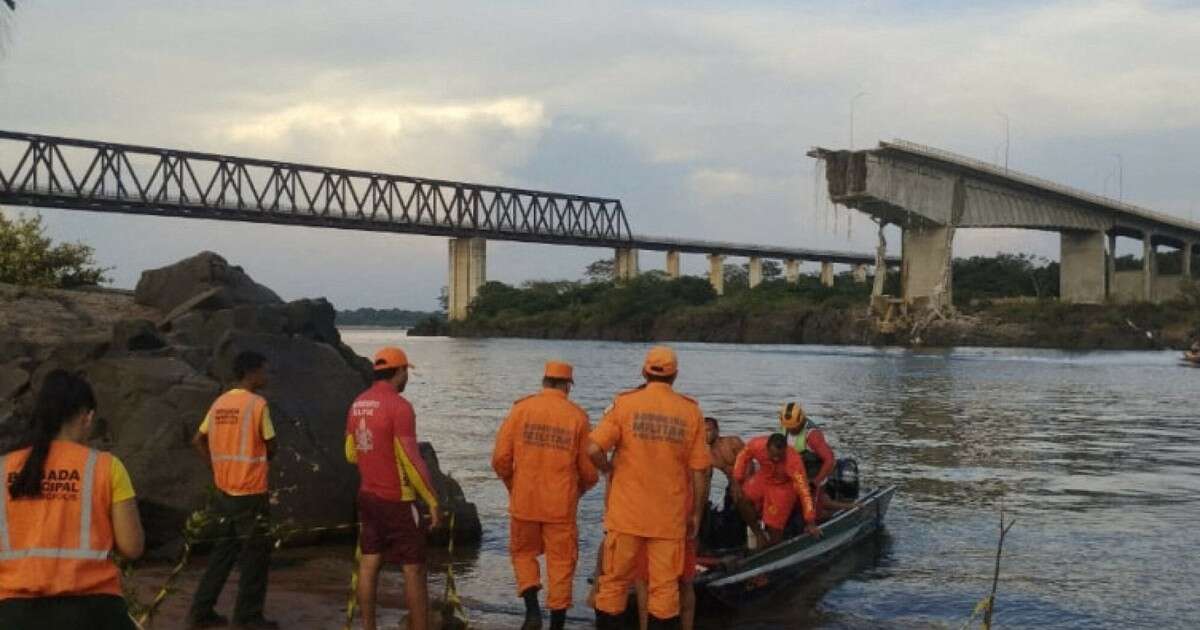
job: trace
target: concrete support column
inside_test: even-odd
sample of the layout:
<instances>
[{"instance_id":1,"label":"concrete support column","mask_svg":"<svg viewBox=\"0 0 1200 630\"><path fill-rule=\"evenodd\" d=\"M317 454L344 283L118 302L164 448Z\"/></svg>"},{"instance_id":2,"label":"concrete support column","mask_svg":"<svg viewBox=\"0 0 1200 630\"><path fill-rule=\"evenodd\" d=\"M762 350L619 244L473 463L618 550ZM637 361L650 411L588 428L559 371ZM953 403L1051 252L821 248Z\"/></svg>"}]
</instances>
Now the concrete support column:
<instances>
[{"instance_id":1,"label":"concrete support column","mask_svg":"<svg viewBox=\"0 0 1200 630\"><path fill-rule=\"evenodd\" d=\"M448 318L453 321L460 321L467 318L469 306L478 293L478 289L486 282L486 240L482 238L450 238L449 246Z\"/></svg>"},{"instance_id":2,"label":"concrete support column","mask_svg":"<svg viewBox=\"0 0 1200 630\"><path fill-rule=\"evenodd\" d=\"M666 273L670 279L677 279L681 277L680 256L680 251L671 250L666 253Z\"/></svg>"},{"instance_id":3,"label":"concrete support column","mask_svg":"<svg viewBox=\"0 0 1200 630\"><path fill-rule=\"evenodd\" d=\"M907 227L902 230L902 266L901 270L902 298L911 304L927 299L930 307L948 307L952 304L951 287L950 256L952 245L949 226L926 225L919 227Z\"/></svg>"},{"instance_id":4,"label":"concrete support column","mask_svg":"<svg viewBox=\"0 0 1200 630\"><path fill-rule=\"evenodd\" d=\"M631 248L615 248L614 279L618 282L626 282L636 278L639 272L638 257L638 250Z\"/></svg>"},{"instance_id":5,"label":"concrete support column","mask_svg":"<svg viewBox=\"0 0 1200 630\"><path fill-rule=\"evenodd\" d=\"M1108 239L1107 258L1106 262L1107 266L1107 291L1106 295L1109 300L1116 300L1116 267L1115 263L1116 257L1116 240L1117 236L1115 231L1108 232Z\"/></svg>"},{"instance_id":6,"label":"concrete support column","mask_svg":"<svg viewBox=\"0 0 1200 630\"><path fill-rule=\"evenodd\" d=\"M1193 274L1192 269L1192 261L1195 251L1195 243L1186 243L1181 251L1182 255L1182 275L1186 278L1191 278Z\"/></svg>"},{"instance_id":7,"label":"concrete support column","mask_svg":"<svg viewBox=\"0 0 1200 630\"><path fill-rule=\"evenodd\" d=\"M787 283L795 285L799 283L800 269L800 261L791 259L785 261L785 278Z\"/></svg>"},{"instance_id":8,"label":"concrete support column","mask_svg":"<svg viewBox=\"0 0 1200 630\"><path fill-rule=\"evenodd\" d=\"M827 287L832 287L834 283L833 263L829 261L821 261L820 281L822 286Z\"/></svg>"},{"instance_id":9,"label":"concrete support column","mask_svg":"<svg viewBox=\"0 0 1200 630\"><path fill-rule=\"evenodd\" d=\"M853 270L852 275L854 282L858 284L865 284L867 277L867 265L861 263L856 265Z\"/></svg>"},{"instance_id":10,"label":"concrete support column","mask_svg":"<svg viewBox=\"0 0 1200 630\"><path fill-rule=\"evenodd\" d=\"M762 283L763 278L762 259L756 256L750 258L748 272L748 283L750 288L754 288Z\"/></svg>"},{"instance_id":11,"label":"concrete support column","mask_svg":"<svg viewBox=\"0 0 1200 630\"><path fill-rule=\"evenodd\" d=\"M719 254L708 254L709 266L709 277L710 283L718 295L723 295L724 283L724 256Z\"/></svg>"},{"instance_id":12,"label":"concrete support column","mask_svg":"<svg viewBox=\"0 0 1200 630\"><path fill-rule=\"evenodd\" d=\"M1157 273L1157 264L1154 245L1153 244L1153 234L1146 231L1143 235L1143 299L1149 303L1155 301L1154 289Z\"/></svg>"},{"instance_id":13,"label":"concrete support column","mask_svg":"<svg viewBox=\"0 0 1200 630\"><path fill-rule=\"evenodd\" d=\"M1060 261L1060 299L1065 302L1074 303L1102 303L1105 298L1105 281L1106 269L1104 233L1099 231L1062 231L1060 235L1061 252Z\"/></svg>"}]
</instances>

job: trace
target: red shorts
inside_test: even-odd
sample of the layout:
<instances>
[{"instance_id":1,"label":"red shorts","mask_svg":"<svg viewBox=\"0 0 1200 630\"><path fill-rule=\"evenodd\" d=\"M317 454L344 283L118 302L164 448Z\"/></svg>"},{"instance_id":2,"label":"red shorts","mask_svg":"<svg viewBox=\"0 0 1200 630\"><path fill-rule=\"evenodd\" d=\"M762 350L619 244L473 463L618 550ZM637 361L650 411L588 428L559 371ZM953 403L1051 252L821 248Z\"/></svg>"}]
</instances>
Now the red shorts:
<instances>
[{"instance_id":1,"label":"red shorts","mask_svg":"<svg viewBox=\"0 0 1200 630\"><path fill-rule=\"evenodd\" d=\"M742 488L745 497L752 501L764 524L771 529L780 530L784 529L797 500L796 492L790 482L774 482L767 479L765 475L754 474L742 484Z\"/></svg>"},{"instance_id":2,"label":"red shorts","mask_svg":"<svg viewBox=\"0 0 1200 630\"><path fill-rule=\"evenodd\" d=\"M426 536L420 524L415 502L409 501L389 501L361 491L358 496L358 510L361 529L359 540L361 550L364 555L381 555L385 562L404 565L425 563Z\"/></svg>"}]
</instances>

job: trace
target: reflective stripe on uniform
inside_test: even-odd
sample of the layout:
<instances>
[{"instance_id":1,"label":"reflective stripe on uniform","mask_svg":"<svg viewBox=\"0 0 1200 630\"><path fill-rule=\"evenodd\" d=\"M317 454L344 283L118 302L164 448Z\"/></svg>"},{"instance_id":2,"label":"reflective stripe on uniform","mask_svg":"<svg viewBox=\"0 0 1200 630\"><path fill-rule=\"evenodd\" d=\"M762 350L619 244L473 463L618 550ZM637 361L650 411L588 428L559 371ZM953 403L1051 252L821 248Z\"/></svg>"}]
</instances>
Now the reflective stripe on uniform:
<instances>
[{"instance_id":1,"label":"reflective stripe on uniform","mask_svg":"<svg viewBox=\"0 0 1200 630\"><path fill-rule=\"evenodd\" d=\"M85 464L79 501L80 505L80 540L77 548L44 548L12 549L9 540L7 521L8 488L4 488L0 493L0 561L30 558L63 558L70 559L103 560L108 559L109 549L96 550L90 549L91 524L95 483L95 468L99 453L93 449L88 449L87 459ZM7 455L0 457L0 471L6 471Z\"/></svg>"},{"instance_id":2,"label":"reflective stripe on uniform","mask_svg":"<svg viewBox=\"0 0 1200 630\"><path fill-rule=\"evenodd\" d=\"M238 455L213 455L213 461L224 461L247 462L263 462L267 461L267 457L261 457Z\"/></svg>"},{"instance_id":3,"label":"reflective stripe on uniform","mask_svg":"<svg viewBox=\"0 0 1200 630\"><path fill-rule=\"evenodd\" d=\"M0 489L0 552L5 552L10 549L9 538L7 523L7 503L9 492L7 484L3 489ZM7 471L7 454L0 456L0 473Z\"/></svg>"},{"instance_id":4,"label":"reflective stripe on uniform","mask_svg":"<svg viewBox=\"0 0 1200 630\"><path fill-rule=\"evenodd\" d=\"M81 504L80 529L80 536L79 549L84 550L89 549L91 529L92 503L94 484L94 475L97 456L97 451L89 449L84 471L83 485L80 497Z\"/></svg>"},{"instance_id":5,"label":"reflective stripe on uniform","mask_svg":"<svg viewBox=\"0 0 1200 630\"><path fill-rule=\"evenodd\" d=\"M266 462L267 458L263 456L251 456L251 438L253 430L252 424L257 400L252 396L244 407L238 429L239 430L240 454L236 455L224 455L212 454L212 461L224 461L254 463Z\"/></svg>"},{"instance_id":6,"label":"reflective stripe on uniform","mask_svg":"<svg viewBox=\"0 0 1200 630\"><path fill-rule=\"evenodd\" d=\"M54 558L77 559L103 560L107 559L109 554L107 550L100 551L88 549L66 549L44 548L31 548L33 549L13 550L0 552L0 561L30 558Z\"/></svg>"},{"instance_id":7,"label":"reflective stripe on uniform","mask_svg":"<svg viewBox=\"0 0 1200 630\"><path fill-rule=\"evenodd\" d=\"M250 452L250 444L252 429L251 425L257 401L255 397L251 396L242 414L241 422L238 429L241 433L241 445L240 454L244 456L248 456Z\"/></svg>"}]
</instances>

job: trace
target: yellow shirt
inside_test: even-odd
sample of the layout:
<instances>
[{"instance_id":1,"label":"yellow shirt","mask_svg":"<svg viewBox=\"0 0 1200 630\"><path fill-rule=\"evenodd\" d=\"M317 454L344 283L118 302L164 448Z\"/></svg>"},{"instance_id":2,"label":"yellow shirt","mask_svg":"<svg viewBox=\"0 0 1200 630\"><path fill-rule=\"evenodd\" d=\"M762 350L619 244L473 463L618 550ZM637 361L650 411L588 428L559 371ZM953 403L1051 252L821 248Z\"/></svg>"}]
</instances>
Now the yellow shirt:
<instances>
[{"instance_id":1,"label":"yellow shirt","mask_svg":"<svg viewBox=\"0 0 1200 630\"><path fill-rule=\"evenodd\" d=\"M132 485L131 479L127 470L123 464L116 456L111 456L111 473L112 503L114 504L135 498L135 492Z\"/></svg>"}]
</instances>

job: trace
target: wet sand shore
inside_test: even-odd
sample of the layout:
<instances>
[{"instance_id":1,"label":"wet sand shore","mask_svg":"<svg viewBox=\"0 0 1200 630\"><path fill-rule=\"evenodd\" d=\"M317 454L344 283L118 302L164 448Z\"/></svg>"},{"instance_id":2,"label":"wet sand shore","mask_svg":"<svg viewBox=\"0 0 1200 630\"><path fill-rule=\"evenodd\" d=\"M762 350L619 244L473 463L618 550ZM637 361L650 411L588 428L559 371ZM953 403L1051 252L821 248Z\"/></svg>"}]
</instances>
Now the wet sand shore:
<instances>
[{"instance_id":1,"label":"wet sand shore","mask_svg":"<svg viewBox=\"0 0 1200 630\"><path fill-rule=\"evenodd\" d=\"M344 628L355 547L348 545L322 545L322 546L276 550L272 558L270 580L266 604L266 615L284 628L335 630ZM176 630L184 627L192 595L207 562L207 556L195 555L177 580L170 593L150 622L145 625L145 630ZM403 579L397 567L385 571L381 578L377 616L380 628L399 628L405 617ZM172 568L172 563L156 562L139 564L132 578L140 600L147 603L159 592ZM433 608L440 602L444 587L445 559L431 550L429 590ZM496 629L507 627L504 611L494 611L491 616L472 611L471 628ZM239 575L235 567L218 602L217 611L228 618L231 614ZM464 604L469 610L476 606L486 606L463 595ZM430 627L441 628L440 617L435 613ZM353 628L362 627L357 612Z\"/></svg>"}]
</instances>

